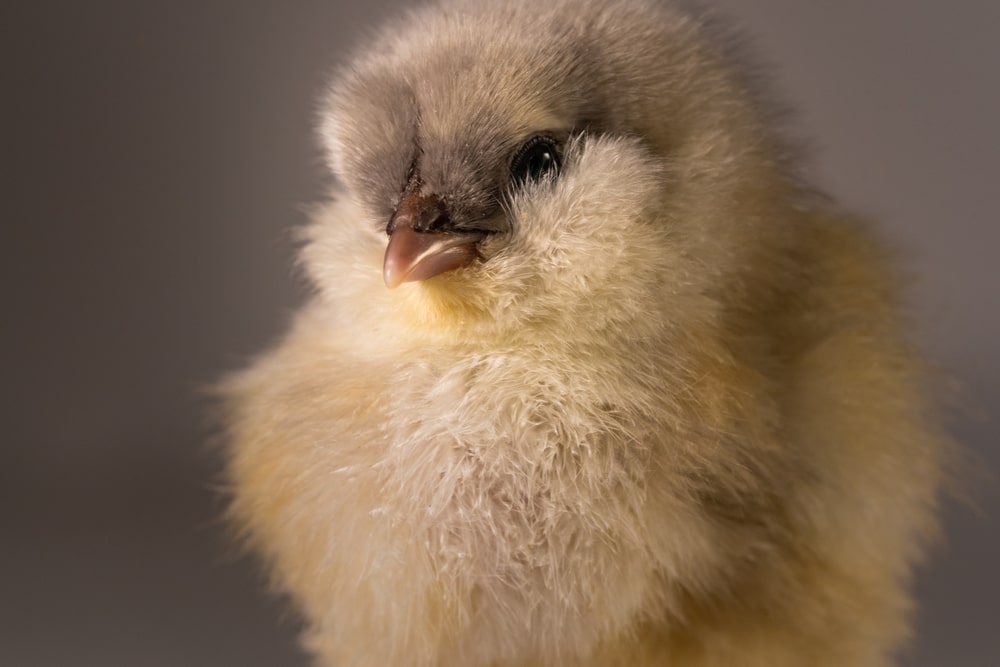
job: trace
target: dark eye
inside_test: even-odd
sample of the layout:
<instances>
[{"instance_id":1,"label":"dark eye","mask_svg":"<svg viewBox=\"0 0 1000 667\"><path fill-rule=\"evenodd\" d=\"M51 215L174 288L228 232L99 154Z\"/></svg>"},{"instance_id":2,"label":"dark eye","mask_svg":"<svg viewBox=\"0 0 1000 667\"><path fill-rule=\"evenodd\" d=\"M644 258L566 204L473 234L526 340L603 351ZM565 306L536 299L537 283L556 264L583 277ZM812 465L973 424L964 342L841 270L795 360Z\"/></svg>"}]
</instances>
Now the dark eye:
<instances>
[{"instance_id":1,"label":"dark eye","mask_svg":"<svg viewBox=\"0 0 1000 667\"><path fill-rule=\"evenodd\" d=\"M555 141L550 138L542 136L536 136L529 140L516 154L511 165L511 176L513 183L518 185L530 181L537 180L550 173L557 174L560 167L560 160Z\"/></svg>"}]
</instances>

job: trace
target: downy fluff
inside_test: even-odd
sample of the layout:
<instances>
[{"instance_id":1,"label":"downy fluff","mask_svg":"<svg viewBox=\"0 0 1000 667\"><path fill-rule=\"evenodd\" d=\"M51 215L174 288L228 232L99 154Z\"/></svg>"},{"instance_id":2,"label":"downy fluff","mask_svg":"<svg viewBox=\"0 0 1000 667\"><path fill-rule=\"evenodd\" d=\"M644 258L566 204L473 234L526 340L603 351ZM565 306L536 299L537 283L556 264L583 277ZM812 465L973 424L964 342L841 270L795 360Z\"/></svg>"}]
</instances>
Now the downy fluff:
<instances>
[{"instance_id":1,"label":"downy fluff","mask_svg":"<svg viewBox=\"0 0 1000 667\"><path fill-rule=\"evenodd\" d=\"M711 26L670 6L640 0L518 1L450 1L410 13L389 27L336 78L323 105L321 132L338 185L331 201L315 210L301 256L316 291L279 345L226 383L232 516L306 619L304 642L320 665L452 667L659 665L682 667L887 666L908 633L910 570L933 527L940 441L923 390L922 363L905 341L888 257L866 226L802 184L770 118Z\"/></svg>"}]
</instances>

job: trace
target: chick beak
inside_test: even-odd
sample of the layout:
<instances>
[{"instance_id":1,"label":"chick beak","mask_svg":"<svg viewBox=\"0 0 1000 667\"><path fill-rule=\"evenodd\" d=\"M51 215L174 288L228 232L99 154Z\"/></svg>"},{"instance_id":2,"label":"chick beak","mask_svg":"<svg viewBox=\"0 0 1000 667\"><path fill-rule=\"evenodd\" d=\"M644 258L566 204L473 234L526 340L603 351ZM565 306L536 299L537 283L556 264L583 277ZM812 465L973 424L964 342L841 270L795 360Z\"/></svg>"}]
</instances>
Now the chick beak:
<instances>
[{"instance_id":1,"label":"chick beak","mask_svg":"<svg viewBox=\"0 0 1000 667\"><path fill-rule=\"evenodd\" d=\"M386 286L393 290L403 282L420 281L468 265L477 258L477 243L485 236L485 232L458 231L453 228L446 208L441 199L433 195L425 196L416 191L405 195L387 228L389 239L384 258L383 275Z\"/></svg>"}]
</instances>

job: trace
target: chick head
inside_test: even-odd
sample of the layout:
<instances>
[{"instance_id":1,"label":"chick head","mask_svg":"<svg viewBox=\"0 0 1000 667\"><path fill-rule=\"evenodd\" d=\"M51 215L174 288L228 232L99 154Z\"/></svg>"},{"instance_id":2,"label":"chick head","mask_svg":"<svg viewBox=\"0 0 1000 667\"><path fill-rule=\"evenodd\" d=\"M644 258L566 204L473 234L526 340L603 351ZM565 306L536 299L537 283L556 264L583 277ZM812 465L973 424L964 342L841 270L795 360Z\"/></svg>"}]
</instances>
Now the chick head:
<instances>
[{"instance_id":1,"label":"chick head","mask_svg":"<svg viewBox=\"0 0 1000 667\"><path fill-rule=\"evenodd\" d=\"M482 340L509 339L545 330L569 337L626 329L636 337L661 335L663 326L690 327L685 318L711 318L711 295L721 293L767 234L757 223L780 182L776 147L735 74L688 15L646 2L584 2L490 4L463 0L409 15L387 29L337 77L323 107L321 130L330 166L344 188L338 214L326 216L312 229L306 261L321 291L367 307L350 315L372 323L393 320L412 332Z\"/></svg>"}]
</instances>

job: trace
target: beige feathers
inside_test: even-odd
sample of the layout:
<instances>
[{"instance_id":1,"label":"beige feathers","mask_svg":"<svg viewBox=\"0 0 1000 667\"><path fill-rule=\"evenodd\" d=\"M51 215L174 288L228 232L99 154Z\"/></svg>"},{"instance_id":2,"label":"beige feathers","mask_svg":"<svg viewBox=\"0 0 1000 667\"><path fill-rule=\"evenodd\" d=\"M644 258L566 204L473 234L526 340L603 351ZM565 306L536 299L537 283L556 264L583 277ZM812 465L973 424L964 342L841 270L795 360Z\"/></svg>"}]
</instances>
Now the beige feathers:
<instances>
[{"instance_id":1,"label":"beige feathers","mask_svg":"<svg viewBox=\"0 0 1000 667\"><path fill-rule=\"evenodd\" d=\"M683 13L648 2L483 2L428 7L401 20L338 76L323 112L323 136L341 189L315 215L301 256L317 291L281 344L228 384L233 516L308 621L305 643L323 665L505 666L528 665L886 666L907 633L909 570L933 527L939 439L922 391L922 364L902 339L893 279L883 252L866 227L802 186L769 120L709 28Z\"/></svg>"}]
</instances>

